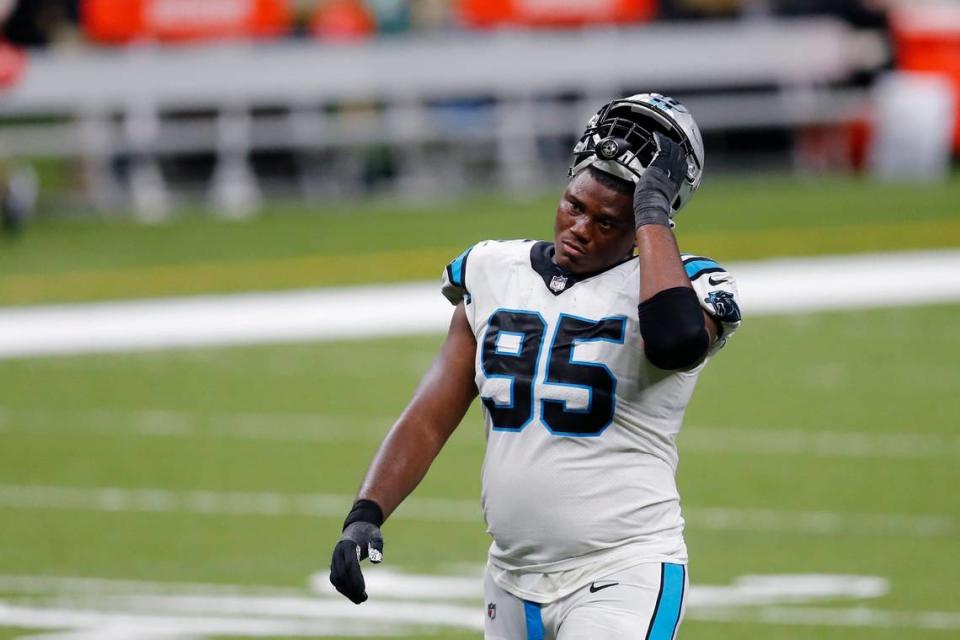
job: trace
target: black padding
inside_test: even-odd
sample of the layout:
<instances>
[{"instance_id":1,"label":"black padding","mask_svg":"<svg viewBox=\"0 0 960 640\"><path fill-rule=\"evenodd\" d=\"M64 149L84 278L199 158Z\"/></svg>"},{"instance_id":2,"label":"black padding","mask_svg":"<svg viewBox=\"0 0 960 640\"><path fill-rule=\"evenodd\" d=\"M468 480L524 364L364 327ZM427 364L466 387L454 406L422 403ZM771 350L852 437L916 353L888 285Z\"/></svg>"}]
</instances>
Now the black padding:
<instances>
[{"instance_id":1,"label":"black padding","mask_svg":"<svg viewBox=\"0 0 960 640\"><path fill-rule=\"evenodd\" d=\"M639 325L646 356L650 363L661 369L672 370L689 368L699 362L707 353L710 339L705 324L704 316L694 291L685 287L676 287L663 290L638 306Z\"/></svg>"}]
</instances>

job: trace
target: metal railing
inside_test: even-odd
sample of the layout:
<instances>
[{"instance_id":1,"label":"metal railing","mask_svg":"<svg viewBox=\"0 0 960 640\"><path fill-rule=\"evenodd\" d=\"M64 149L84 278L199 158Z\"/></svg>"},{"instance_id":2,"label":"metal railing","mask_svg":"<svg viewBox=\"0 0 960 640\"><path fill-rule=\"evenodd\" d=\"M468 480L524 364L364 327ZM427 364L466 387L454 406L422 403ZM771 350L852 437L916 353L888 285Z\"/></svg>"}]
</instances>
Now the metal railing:
<instances>
[{"instance_id":1,"label":"metal railing","mask_svg":"<svg viewBox=\"0 0 960 640\"><path fill-rule=\"evenodd\" d=\"M691 95L685 100L705 131L729 128L795 127L842 122L865 102L864 91L833 88L857 72L881 67L887 56L880 41L829 19L685 25L660 24L632 30L537 33L462 34L334 46L295 41L270 44L35 53L22 82L0 98L0 147L11 156L77 157L85 168L90 201L107 208L130 203L142 216L162 216L170 207L172 190L159 165L164 158L193 154L213 155L215 164L208 191L218 209L235 215L248 211L258 203L259 183L248 162L251 152L277 150L297 155L337 154L381 144L397 153L395 187L419 191L470 179L470 155L481 148L500 188L523 188L542 181L552 165L565 161L545 141L565 142L577 135L592 111L615 95L643 89ZM316 175L299 183L304 192L317 191ZM123 157L129 169L119 175L116 158ZM333 171L326 176L334 187L343 178ZM446 148L440 161L430 155L439 145ZM23 117L45 119L43 124L22 124Z\"/></svg>"}]
</instances>

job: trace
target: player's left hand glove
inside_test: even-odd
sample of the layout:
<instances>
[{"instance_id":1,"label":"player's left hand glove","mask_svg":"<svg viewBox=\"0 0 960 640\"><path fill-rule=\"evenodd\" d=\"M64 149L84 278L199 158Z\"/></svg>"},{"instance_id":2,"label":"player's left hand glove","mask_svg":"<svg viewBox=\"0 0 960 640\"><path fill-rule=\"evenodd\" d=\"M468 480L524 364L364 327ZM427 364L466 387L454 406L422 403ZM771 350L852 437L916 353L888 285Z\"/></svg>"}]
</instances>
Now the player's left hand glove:
<instances>
[{"instance_id":1,"label":"player's left hand glove","mask_svg":"<svg viewBox=\"0 0 960 640\"><path fill-rule=\"evenodd\" d=\"M365 588L365 582L360 566L361 560L369 558L372 563L380 563L383 558L383 538L379 527L383 520L382 511L377 504L369 500L358 500L345 521L343 532L334 549L331 564L330 581L337 590L356 604L366 601L368 597Z\"/></svg>"},{"instance_id":2,"label":"player's left hand glove","mask_svg":"<svg viewBox=\"0 0 960 640\"><path fill-rule=\"evenodd\" d=\"M686 156L683 147L656 131L654 137L657 148L652 161L645 170L635 188L633 202L636 228L649 224L672 226L673 204L686 177L687 167Z\"/></svg>"}]
</instances>

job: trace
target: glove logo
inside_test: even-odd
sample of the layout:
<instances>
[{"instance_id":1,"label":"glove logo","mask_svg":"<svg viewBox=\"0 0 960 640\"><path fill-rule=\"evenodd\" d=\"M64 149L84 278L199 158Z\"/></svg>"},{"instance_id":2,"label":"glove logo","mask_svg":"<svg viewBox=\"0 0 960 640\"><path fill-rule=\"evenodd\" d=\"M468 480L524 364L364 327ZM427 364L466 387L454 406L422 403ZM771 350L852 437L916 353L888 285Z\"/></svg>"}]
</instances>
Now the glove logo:
<instances>
[{"instance_id":1,"label":"glove logo","mask_svg":"<svg viewBox=\"0 0 960 640\"><path fill-rule=\"evenodd\" d=\"M496 610L497 608L495 603L488 603L487 608L487 616L492 622L496 617Z\"/></svg>"},{"instance_id":2,"label":"glove logo","mask_svg":"<svg viewBox=\"0 0 960 640\"><path fill-rule=\"evenodd\" d=\"M732 293L725 291L713 291L703 300L714 308L714 316L720 320L728 322L739 322L741 319L741 313Z\"/></svg>"}]
</instances>

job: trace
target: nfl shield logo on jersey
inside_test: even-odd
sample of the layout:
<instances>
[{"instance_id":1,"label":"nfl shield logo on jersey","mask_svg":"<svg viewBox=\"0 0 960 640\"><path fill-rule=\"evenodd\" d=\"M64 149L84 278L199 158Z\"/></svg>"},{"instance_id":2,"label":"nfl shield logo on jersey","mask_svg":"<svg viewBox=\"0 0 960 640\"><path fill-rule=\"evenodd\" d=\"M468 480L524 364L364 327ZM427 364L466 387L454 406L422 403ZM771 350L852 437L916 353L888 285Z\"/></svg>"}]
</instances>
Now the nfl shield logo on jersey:
<instances>
[{"instance_id":1,"label":"nfl shield logo on jersey","mask_svg":"<svg viewBox=\"0 0 960 640\"><path fill-rule=\"evenodd\" d=\"M558 293L564 290L566 286L567 282L567 277L557 275L552 277L549 287L554 292Z\"/></svg>"},{"instance_id":2,"label":"nfl shield logo on jersey","mask_svg":"<svg viewBox=\"0 0 960 640\"><path fill-rule=\"evenodd\" d=\"M496 616L496 603L488 603L487 608L487 615L490 620L494 620Z\"/></svg>"}]
</instances>

